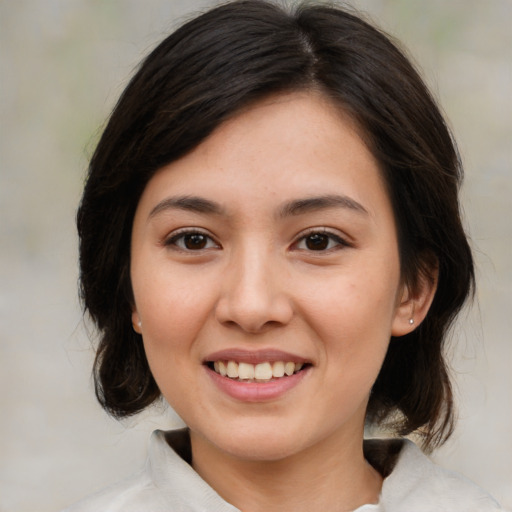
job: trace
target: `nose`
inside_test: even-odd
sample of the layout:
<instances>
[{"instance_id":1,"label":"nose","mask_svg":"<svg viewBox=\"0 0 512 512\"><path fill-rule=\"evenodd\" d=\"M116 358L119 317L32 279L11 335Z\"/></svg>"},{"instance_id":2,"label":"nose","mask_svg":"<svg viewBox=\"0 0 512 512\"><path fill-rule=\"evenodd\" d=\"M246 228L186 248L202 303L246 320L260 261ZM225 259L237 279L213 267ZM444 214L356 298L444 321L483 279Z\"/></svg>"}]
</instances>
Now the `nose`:
<instances>
[{"instance_id":1,"label":"nose","mask_svg":"<svg viewBox=\"0 0 512 512\"><path fill-rule=\"evenodd\" d=\"M252 250L247 250L232 259L223 277L220 295L216 308L216 317L219 322L230 327L236 327L248 333L260 333L277 326L285 326L293 316L293 307L291 297L286 285L286 272L281 262L264 251Z\"/></svg>"}]
</instances>

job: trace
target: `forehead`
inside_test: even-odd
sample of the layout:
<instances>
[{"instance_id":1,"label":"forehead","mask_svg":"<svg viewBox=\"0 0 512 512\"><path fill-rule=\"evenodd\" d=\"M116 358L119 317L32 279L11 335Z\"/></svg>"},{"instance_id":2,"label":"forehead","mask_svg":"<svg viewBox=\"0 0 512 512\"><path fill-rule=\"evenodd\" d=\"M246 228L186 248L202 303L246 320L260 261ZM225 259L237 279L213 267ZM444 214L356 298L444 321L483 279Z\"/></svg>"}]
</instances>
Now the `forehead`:
<instances>
[{"instance_id":1,"label":"forehead","mask_svg":"<svg viewBox=\"0 0 512 512\"><path fill-rule=\"evenodd\" d=\"M142 202L158 202L167 194L213 197L220 202L237 202L246 207L261 200L281 202L294 199L298 196L341 194L350 196L357 202L369 204L369 210L388 199L378 164L360 136L360 131L354 121L321 95L309 93L292 93L268 98L251 106L219 126L210 136L184 157L160 169L150 181L142 197Z\"/></svg>"}]
</instances>

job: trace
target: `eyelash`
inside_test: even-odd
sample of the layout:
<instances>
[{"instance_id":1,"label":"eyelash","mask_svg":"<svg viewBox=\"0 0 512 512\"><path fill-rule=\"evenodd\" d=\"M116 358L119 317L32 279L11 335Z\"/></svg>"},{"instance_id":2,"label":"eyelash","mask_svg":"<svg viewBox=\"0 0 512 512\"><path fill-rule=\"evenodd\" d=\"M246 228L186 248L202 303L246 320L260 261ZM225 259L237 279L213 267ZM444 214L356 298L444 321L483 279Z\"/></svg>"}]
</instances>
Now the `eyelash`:
<instances>
[{"instance_id":1,"label":"eyelash","mask_svg":"<svg viewBox=\"0 0 512 512\"><path fill-rule=\"evenodd\" d=\"M325 229L312 229L302 234L292 245L292 249L297 250L303 250L309 252L330 252L334 250L338 250L344 247L351 247L351 244L346 240L338 235L324 228ZM172 234L163 244L167 247L171 247L186 252L198 252L215 248L220 248L220 244L216 241L206 232L196 229L189 229L185 228ZM198 247L194 248L186 247L186 240L187 235L188 237L199 236L204 237L205 243L205 247ZM320 242L327 242L327 247L320 246L315 249L310 247L300 247L300 244L307 243L307 239L317 236L321 236ZM178 241L183 241L182 246ZM334 242L335 246L329 246ZM326 241L324 237L328 237Z\"/></svg>"},{"instance_id":2,"label":"eyelash","mask_svg":"<svg viewBox=\"0 0 512 512\"><path fill-rule=\"evenodd\" d=\"M293 245L294 248L310 252L330 252L334 250L338 250L347 247L351 247L350 243L339 235L328 230L324 228L323 229L313 228L305 233L301 234L297 241ZM307 243L306 240L311 237L319 235L328 238L328 246L325 248L316 249L306 248L302 248L298 246L303 242ZM331 242L335 242L335 246L329 247Z\"/></svg>"},{"instance_id":3,"label":"eyelash","mask_svg":"<svg viewBox=\"0 0 512 512\"><path fill-rule=\"evenodd\" d=\"M186 252L198 252L214 248L218 248L221 246L209 234L203 231L196 229L189 229L185 228L174 233L169 237L165 240L164 245L172 248ZM202 247L194 249L188 248L179 244L180 239L185 244L185 239L188 235L190 237L197 236L201 236L205 238L207 245L213 245L216 247Z\"/></svg>"}]
</instances>

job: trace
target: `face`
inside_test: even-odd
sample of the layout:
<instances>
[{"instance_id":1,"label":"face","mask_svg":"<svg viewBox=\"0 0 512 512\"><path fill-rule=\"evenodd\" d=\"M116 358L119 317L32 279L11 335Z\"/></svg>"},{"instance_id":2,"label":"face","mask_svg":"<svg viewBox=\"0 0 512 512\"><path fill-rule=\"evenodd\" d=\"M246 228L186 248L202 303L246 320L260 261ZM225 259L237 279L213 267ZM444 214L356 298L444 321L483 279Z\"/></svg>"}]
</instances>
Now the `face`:
<instances>
[{"instance_id":1,"label":"face","mask_svg":"<svg viewBox=\"0 0 512 512\"><path fill-rule=\"evenodd\" d=\"M337 439L361 439L368 396L381 366L391 336L401 330L406 322L395 224L390 202L376 162L362 141L353 123L320 97L303 92L267 99L220 126L213 134L187 156L159 170L149 182L139 202L133 226L131 272L135 302L133 313L134 328L141 333L151 370L164 396L195 434L220 452L243 458L276 460Z\"/></svg>"}]
</instances>

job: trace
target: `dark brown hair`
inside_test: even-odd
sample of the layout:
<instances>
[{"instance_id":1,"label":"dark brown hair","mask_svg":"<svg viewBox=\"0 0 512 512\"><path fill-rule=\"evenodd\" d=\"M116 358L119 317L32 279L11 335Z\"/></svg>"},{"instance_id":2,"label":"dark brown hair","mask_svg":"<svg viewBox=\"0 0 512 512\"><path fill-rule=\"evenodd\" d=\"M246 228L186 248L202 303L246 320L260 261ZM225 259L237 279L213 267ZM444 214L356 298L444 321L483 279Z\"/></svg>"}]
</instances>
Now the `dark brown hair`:
<instances>
[{"instance_id":1,"label":"dark brown hair","mask_svg":"<svg viewBox=\"0 0 512 512\"><path fill-rule=\"evenodd\" d=\"M81 294L85 309L98 327L99 339L94 373L97 397L104 408L118 418L137 413L155 401L161 395L148 366L140 336L133 331L131 323L132 297L129 271L132 222L141 192L156 170L186 154L204 140L221 123L251 103L274 93L304 90L320 91L356 120L369 147L380 164L390 195L397 224L403 281L413 286L420 277L431 278L434 266L439 272L437 291L429 312L423 323L409 335L392 340L369 401L367 419L370 423L391 424L396 434L420 433L427 450L443 442L453 430L452 394L443 351L447 331L474 286L473 260L459 214L458 190L462 176L460 160L442 115L417 72L391 39L358 16L341 9L319 5L303 5L291 13L266 1L248 0L228 3L197 17L169 36L146 58L118 101L92 158L77 221L80 243Z\"/></svg>"}]
</instances>

